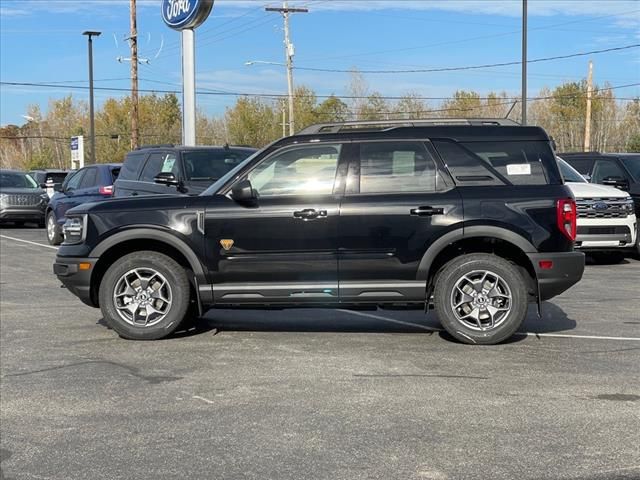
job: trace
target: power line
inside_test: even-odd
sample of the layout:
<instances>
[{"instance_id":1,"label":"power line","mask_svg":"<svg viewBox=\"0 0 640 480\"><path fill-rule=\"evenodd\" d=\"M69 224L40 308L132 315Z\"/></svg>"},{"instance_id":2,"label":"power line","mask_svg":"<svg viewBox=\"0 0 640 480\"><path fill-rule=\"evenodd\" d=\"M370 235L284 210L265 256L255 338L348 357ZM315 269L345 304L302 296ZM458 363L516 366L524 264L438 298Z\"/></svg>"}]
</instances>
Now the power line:
<instances>
[{"instance_id":1,"label":"power line","mask_svg":"<svg viewBox=\"0 0 640 480\"><path fill-rule=\"evenodd\" d=\"M202 89L195 92L199 95L224 96L247 97L274 98L287 98L288 94L263 93L245 92L227 92ZM72 90L88 90L89 86L77 85L65 85L50 83L22 82L12 82L0 81L0 85L11 86L18 86L42 88L58 88L63 87ZM528 97L529 100L536 100L551 99L563 97L586 97L586 93L569 93L571 94L553 95L534 97ZM640 86L640 82L594 89L594 93L633 87ZM140 92L154 94L180 94L181 90L155 89L139 89ZM313 95L317 98L360 99L367 99L371 96L334 95ZM408 98L419 100L452 100L457 98L452 96L446 97L419 97L409 96ZM108 87L94 87L95 90L117 92L130 92L128 88ZM494 97L483 97L472 97L477 100L511 99L513 100L521 98L519 96L505 97L500 96ZM407 96L380 96L376 98L387 100L401 100L407 98ZM616 100L623 100L636 101L639 97L623 97Z\"/></svg>"},{"instance_id":2,"label":"power line","mask_svg":"<svg viewBox=\"0 0 640 480\"><path fill-rule=\"evenodd\" d=\"M505 62L489 64L461 66L455 67L445 67L401 70L356 70L360 73L373 74L388 74L411 73L427 73L469 70L517 65L521 65L522 61ZM640 47L640 44L629 45L604 49L581 52L571 54L533 59L526 62L527 64L579 57L588 55L619 51ZM355 69L341 69L308 67L294 67L294 69L308 71L331 73L352 73Z\"/></svg>"}]
</instances>

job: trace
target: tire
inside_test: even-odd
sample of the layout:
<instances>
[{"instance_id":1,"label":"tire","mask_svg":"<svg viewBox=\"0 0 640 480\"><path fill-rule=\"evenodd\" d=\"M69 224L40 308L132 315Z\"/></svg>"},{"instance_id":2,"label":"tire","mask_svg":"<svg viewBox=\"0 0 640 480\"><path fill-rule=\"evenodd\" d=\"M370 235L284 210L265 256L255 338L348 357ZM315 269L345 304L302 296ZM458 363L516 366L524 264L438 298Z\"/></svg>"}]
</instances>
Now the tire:
<instances>
[{"instance_id":1,"label":"tire","mask_svg":"<svg viewBox=\"0 0 640 480\"><path fill-rule=\"evenodd\" d=\"M63 240L63 236L60 227L57 222L53 211L49 211L46 216L47 238L48 242L52 245L57 245L61 244Z\"/></svg>"},{"instance_id":2,"label":"tire","mask_svg":"<svg viewBox=\"0 0 640 480\"><path fill-rule=\"evenodd\" d=\"M518 329L526 317L528 308L527 281L517 266L502 258L491 254L478 253L464 255L449 262L439 272L435 283L434 302L438 317L447 332L461 342L471 344L494 345L511 337Z\"/></svg>"},{"instance_id":3,"label":"tire","mask_svg":"<svg viewBox=\"0 0 640 480\"><path fill-rule=\"evenodd\" d=\"M621 263L624 259L624 252L594 252L590 254L590 255L593 260L596 264L609 265L617 264Z\"/></svg>"},{"instance_id":4,"label":"tire","mask_svg":"<svg viewBox=\"0 0 640 480\"><path fill-rule=\"evenodd\" d=\"M105 274L99 288L99 302L105 321L123 338L135 340L156 340L166 337L176 330L185 319L190 303L190 284L184 268L166 255L151 251L138 251L122 257L112 264Z\"/></svg>"}]
</instances>

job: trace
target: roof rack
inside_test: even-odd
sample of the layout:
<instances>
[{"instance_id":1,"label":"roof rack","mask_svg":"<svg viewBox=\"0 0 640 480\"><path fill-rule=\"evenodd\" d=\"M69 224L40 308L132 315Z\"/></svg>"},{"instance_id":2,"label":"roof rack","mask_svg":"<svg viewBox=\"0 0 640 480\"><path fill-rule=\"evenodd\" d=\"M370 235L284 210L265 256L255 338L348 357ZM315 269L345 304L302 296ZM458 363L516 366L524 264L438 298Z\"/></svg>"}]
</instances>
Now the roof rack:
<instances>
[{"instance_id":1,"label":"roof rack","mask_svg":"<svg viewBox=\"0 0 640 480\"><path fill-rule=\"evenodd\" d=\"M510 119L498 118L435 118L431 119L409 120L356 121L315 124L298 132L297 135L307 135L331 133L336 133L348 130L387 130L405 127L456 125L481 126L485 125L502 126L519 126L520 124Z\"/></svg>"},{"instance_id":2,"label":"roof rack","mask_svg":"<svg viewBox=\"0 0 640 480\"><path fill-rule=\"evenodd\" d=\"M150 145L143 145L136 148L136 150L140 150L152 148L172 148L176 146L173 144L152 144Z\"/></svg>"}]
</instances>

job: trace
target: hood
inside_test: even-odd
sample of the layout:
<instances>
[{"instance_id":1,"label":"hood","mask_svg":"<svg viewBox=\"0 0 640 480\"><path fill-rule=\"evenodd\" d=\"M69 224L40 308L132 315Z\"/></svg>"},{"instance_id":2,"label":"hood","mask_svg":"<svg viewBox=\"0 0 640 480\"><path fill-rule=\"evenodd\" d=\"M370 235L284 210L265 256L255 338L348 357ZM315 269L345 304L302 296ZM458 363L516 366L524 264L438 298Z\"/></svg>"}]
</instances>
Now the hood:
<instances>
[{"instance_id":1,"label":"hood","mask_svg":"<svg viewBox=\"0 0 640 480\"><path fill-rule=\"evenodd\" d=\"M45 191L39 188L0 188L0 194L27 194L40 195L45 194Z\"/></svg>"},{"instance_id":2,"label":"hood","mask_svg":"<svg viewBox=\"0 0 640 480\"><path fill-rule=\"evenodd\" d=\"M155 210L163 210L187 208L193 203L193 197L181 195L152 195L135 197L113 198L107 199L97 202L92 202L83 204L69 210L67 214L78 214L107 212L111 212Z\"/></svg>"},{"instance_id":3,"label":"hood","mask_svg":"<svg viewBox=\"0 0 640 480\"><path fill-rule=\"evenodd\" d=\"M567 182L566 184L570 189L576 198L600 198L604 197L621 198L627 198L631 196L626 192L613 187L598 184L586 183L581 183Z\"/></svg>"}]
</instances>

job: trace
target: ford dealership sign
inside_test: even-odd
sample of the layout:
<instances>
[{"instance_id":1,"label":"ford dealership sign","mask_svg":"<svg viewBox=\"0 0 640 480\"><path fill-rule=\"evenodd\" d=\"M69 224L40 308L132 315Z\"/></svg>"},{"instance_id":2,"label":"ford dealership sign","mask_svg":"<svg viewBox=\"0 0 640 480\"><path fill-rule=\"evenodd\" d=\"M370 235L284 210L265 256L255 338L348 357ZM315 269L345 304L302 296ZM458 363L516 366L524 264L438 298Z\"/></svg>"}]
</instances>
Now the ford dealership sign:
<instances>
[{"instance_id":1,"label":"ford dealership sign","mask_svg":"<svg viewBox=\"0 0 640 480\"><path fill-rule=\"evenodd\" d=\"M165 23L170 27L177 30L191 29L195 28L204 22L210 14L213 6L214 0L162 0L162 16Z\"/></svg>"}]
</instances>

